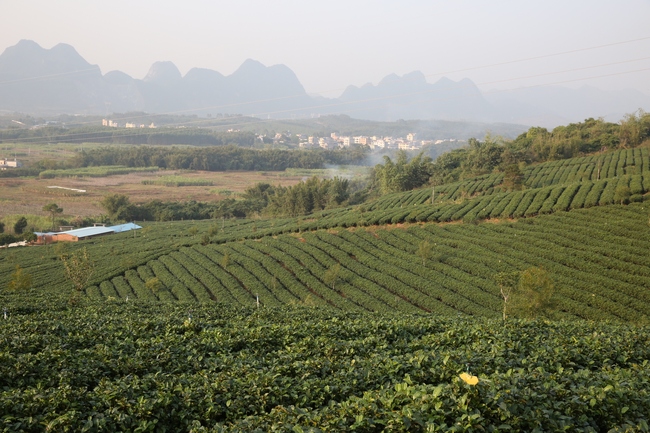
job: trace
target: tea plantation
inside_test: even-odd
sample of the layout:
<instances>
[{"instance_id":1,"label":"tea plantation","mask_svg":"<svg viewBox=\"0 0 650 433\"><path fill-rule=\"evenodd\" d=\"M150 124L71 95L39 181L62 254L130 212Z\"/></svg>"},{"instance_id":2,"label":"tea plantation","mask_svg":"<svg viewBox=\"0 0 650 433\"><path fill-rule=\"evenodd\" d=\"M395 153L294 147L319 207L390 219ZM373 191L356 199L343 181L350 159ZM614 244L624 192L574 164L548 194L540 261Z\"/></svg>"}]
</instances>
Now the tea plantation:
<instances>
[{"instance_id":1,"label":"tea plantation","mask_svg":"<svg viewBox=\"0 0 650 433\"><path fill-rule=\"evenodd\" d=\"M649 431L650 315L650 170L648 148L640 148L540 164L523 170L523 190L506 191L502 174L492 174L426 189L388 195L371 202L294 218L143 223L144 229L70 244L0 250L0 431L539 431ZM552 306L536 319L502 318L504 299L497 275L519 273L531 268L542 269L553 283ZM80 293L65 275L62 259L83 252L95 263ZM31 280L28 289L6 290L19 270Z\"/></svg>"},{"instance_id":2,"label":"tea plantation","mask_svg":"<svg viewBox=\"0 0 650 433\"><path fill-rule=\"evenodd\" d=\"M510 321L430 315L352 313L320 308L236 308L214 303L188 305L169 303L149 304L111 301L74 308L53 304L18 311L0 323L0 427L2 431L401 431L648 431L647 415L650 411L650 329L607 322L567 321ZM479 379L473 386L460 378L465 372Z\"/></svg>"}]
</instances>

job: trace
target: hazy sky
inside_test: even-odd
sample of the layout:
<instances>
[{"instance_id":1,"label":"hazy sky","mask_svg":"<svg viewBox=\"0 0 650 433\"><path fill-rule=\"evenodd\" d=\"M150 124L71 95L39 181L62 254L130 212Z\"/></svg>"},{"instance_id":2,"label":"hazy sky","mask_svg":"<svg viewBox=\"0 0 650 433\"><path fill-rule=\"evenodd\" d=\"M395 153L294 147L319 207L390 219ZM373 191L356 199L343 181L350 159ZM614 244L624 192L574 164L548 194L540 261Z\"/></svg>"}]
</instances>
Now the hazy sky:
<instances>
[{"instance_id":1,"label":"hazy sky","mask_svg":"<svg viewBox=\"0 0 650 433\"><path fill-rule=\"evenodd\" d=\"M0 0L0 52L22 39L31 39L47 49L61 42L72 45L90 63L99 65L103 73L117 69L142 79L154 61L168 60L174 62L183 74L193 67L210 68L229 75L249 57L268 65L283 63L293 70L309 93L336 97L348 85L375 84L391 72L400 75L416 70L422 71L431 83L443 76L458 80L468 76L484 90L513 88L554 83L572 87L590 85L605 89L635 88L650 95L650 0L510 0L460 0L450 1L400 0L322 0L186 0L180 1Z\"/></svg>"}]
</instances>

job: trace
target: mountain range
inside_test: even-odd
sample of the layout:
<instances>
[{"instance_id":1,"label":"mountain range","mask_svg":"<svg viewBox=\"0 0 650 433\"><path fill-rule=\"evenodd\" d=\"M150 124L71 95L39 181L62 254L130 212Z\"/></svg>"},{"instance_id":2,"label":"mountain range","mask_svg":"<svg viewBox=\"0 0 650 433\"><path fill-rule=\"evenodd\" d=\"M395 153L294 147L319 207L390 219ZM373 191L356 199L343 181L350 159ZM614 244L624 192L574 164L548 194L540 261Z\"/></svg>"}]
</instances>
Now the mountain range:
<instances>
[{"instance_id":1,"label":"mountain range","mask_svg":"<svg viewBox=\"0 0 650 433\"><path fill-rule=\"evenodd\" d=\"M184 113L202 115L222 113L253 115L266 118L297 118L325 114L347 114L354 118L383 121L394 121L400 119L429 119L516 123L551 127L592 117L600 117L617 122L625 114L641 108L650 109L650 96L637 91L609 92L586 86L578 89L558 87L537 87L508 91L482 93L472 81L466 78L457 82L444 78L430 84L419 70L402 76L388 75L376 85L350 86L336 99L310 96L291 69L284 65L266 66L255 60L247 60L231 75L226 76L214 70L193 68L184 77L172 62L155 62L144 79L137 79L117 70L102 74L99 66L88 63L71 45L60 44L46 50L33 41L21 40L17 45L7 48L0 56L0 111L21 112L40 115L67 114L105 114L141 111L152 113Z\"/></svg>"}]
</instances>

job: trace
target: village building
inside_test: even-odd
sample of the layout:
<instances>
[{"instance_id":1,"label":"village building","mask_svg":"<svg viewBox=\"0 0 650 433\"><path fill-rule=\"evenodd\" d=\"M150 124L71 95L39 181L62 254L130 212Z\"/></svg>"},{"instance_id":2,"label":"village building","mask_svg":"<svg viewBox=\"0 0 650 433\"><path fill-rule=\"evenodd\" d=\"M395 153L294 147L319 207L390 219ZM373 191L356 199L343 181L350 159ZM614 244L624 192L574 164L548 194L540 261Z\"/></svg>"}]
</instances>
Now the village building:
<instances>
[{"instance_id":1,"label":"village building","mask_svg":"<svg viewBox=\"0 0 650 433\"><path fill-rule=\"evenodd\" d=\"M37 239L37 244L47 244L57 242L75 242L100 236L140 229L143 228L133 223L127 223L108 227L102 226L88 227L77 229L58 232L35 232Z\"/></svg>"}]
</instances>

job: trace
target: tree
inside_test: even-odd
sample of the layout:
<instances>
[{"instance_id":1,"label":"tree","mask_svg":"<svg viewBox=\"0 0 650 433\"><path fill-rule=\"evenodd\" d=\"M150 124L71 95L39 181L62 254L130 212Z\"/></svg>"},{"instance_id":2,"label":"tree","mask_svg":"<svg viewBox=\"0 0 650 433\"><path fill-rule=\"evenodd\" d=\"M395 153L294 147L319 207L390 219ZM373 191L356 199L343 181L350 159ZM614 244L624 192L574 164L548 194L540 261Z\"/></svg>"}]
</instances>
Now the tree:
<instances>
[{"instance_id":1,"label":"tree","mask_svg":"<svg viewBox=\"0 0 650 433\"><path fill-rule=\"evenodd\" d=\"M2 222L0 222L0 233L3 233L4 231L5 224Z\"/></svg>"},{"instance_id":2,"label":"tree","mask_svg":"<svg viewBox=\"0 0 650 433\"><path fill-rule=\"evenodd\" d=\"M27 226L28 224L27 220L24 216L20 218L19 218L15 224L14 225L14 233L17 234L22 234L24 230Z\"/></svg>"},{"instance_id":3,"label":"tree","mask_svg":"<svg viewBox=\"0 0 650 433\"><path fill-rule=\"evenodd\" d=\"M54 219L55 221L55 216L62 213L63 209L59 207L56 203L50 203L46 205L41 209L45 212L49 212L51 214L52 220L52 228L56 227L55 226Z\"/></svg>"},{"instance_id":4,"label":"tree","mask_svg":"<svg viewBox=\"0 0 650 433\"><path fill-rule=\"evenodd\" d=\"M520 274L518 285L518 308L526 317L536 317L540 315L547 315L554 305L553 300L554 289L555 289L554 283L547 272L543 269L538 267L532 267L527 269Z\"/></svg>"},{"instance_id":5,"label":"tree","mask_svg":"<svg viewBox=\"0 0 650 433\"><path fill-rule=\"evenodd\" d=\"M224 269L228 267L230 265L231 261L229 253L226 252L223 256L221 260L221 265Z\"/></svg>"},{"instance_id":6,"label":"tree","mask_svg":"<svg viewBox=\"0 0 650 433\"><path fill-rule=\"evenodd\" d=\"M7 288L10 291L23 291L27 290L31 287L32 283L32 279L30 275L25 272L20 266L21 265L16 265L14 273L12 273L10 282L8 283Z\"/></svg>"},{"instance_id":7,"label":"tree","mask_svg":"<svg viewBox=\"0 0 650 433\"><path fill-rule=\"evenodd\" d=\"M339 263L337 263L329 268L325 273L322 280L334 290L337 281L339 277L341 267Z\"/></svg>"},{"instance_id":8,"label":"tree","mask_svg":"<svg viewBox=\"0 0 650 433\"><path fill-rule=\"evenodd\" d=\"M507 313L508 303L513 299L511 299L518 285L520 276L520 272L501 272L497 274L496 273L495 278L496 282L500 289L500 293L503 300L503 320L505 321L507 317Z\"/></svg>"},{"instance_id":9,"label":"tree","mask_svg":"<svg viewBox=\"0 0 650 433\"><path fill-rule=\"evenodd\" d=\"M522 188L524 176L520 169L518 164L511 164L506 166L504 170L504 175L503 184L506 189L510 191L519 190Z\"/></svg>"},{"instance_id":10,"label":"tree","mask_svg":"<svg viewBox=\"0 0 650 433\"><path fill-rule=\"evenodd\" d=\"M86 248L84 247L83 249L71 254L62 254L60 258L63 264L66 277L71 281L78 292L82 291L90 279L94 271L94 263L90 258Z\"/></svg>"},{"instance_id":11,"label":"tree","mask_svg":"<svg viewBox=\"0 0 650 433\"><path fill-rule=\"evenodd\" d=\"M100 203L100 204L106 211L111 219L118 220L130 220L133 213L133 205L129 202L129 197L123 194L109 194L104 197Z\"/></svg>"},{"instance_id":12,"label":"tree","mask_svg":"<svg viewBox=\"0 0 650 433\"><path fill-rule=\"evenodd\" d=\"M394 163L389 156L384 156L384 165L379 164L374 167L373 171L373 175L380 189L383 194L395 192L407 191L421 186L427 183L431 177L433 168L433 164L430 158L425 156L421 153L409 162L406 152L402 151L397 153L397 158Z\"/></svg>"},{"instance_id":13,"label":"tree","mask_svg":"<svg viewBox=\"0 0 650 433\"><path fill-rule=\"evenodd\" d=\"M432 251L432 247L430 243L426 240L424 240L419 243L418 250L416 251L416 255L422 259L422 263L423 267L425 265L425 261L430 257Z\"/></svg>"}]
</instances>

